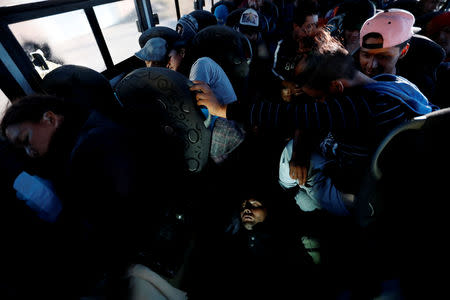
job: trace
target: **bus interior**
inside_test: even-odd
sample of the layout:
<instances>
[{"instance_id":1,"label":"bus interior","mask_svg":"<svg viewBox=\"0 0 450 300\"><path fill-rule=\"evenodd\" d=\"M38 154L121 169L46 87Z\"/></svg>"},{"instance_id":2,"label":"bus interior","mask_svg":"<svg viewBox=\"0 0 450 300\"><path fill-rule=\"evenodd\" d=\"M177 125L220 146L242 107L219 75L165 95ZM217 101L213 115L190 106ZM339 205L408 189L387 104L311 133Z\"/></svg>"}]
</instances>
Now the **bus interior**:
<instances>
[{"instance_id":1,"label":"bus interior","mask_svg":"<svg viewBox=\"0 0 450 300\"><path fill-rule=\"evenodd\" d=\"M200 139L199 150L194 150L197 156L186 174L167 179L179 197L172 202L163 195L154 195L151 184L158 175L149 170L148 196L161 198L175 205L173 210L164 212L158 238L152 237L148 240L156 243L164 237L169 241L156 251L172 269L149 263L150 268L180 290L187 290L188 299L239 299L244 296L258 295L253 299L360 299L446 299L450 248L445 240L449 233L450 197L446 188L449 181L450 160L449 155L450 108L444 108L417 118L392 130L378 147L359 189L353 215L349 218L330 215L319 211L304 213L295 203L292 192L286 192L277 185L280 156L289 136L284 132L258 130L242 143L226 164L216 164L203 153L212 141L202 130L187 131L191 140ZM148 76L157 78L151 88L169 83L189 90L190 80L163 70L145 71L145 63L134 55L143 47L139 40L150 28L170 28L176 30L179 18L194 11L210 12L218 1L212 0L0 0L0 117L16 99L31 95L45 93L45 77L62 66L76 66L71 71L87 68L107 79L121 107L121 98L129 101L138 96L122 87L124 78L133 72L135 81ZM1 226L0 299L187 299L185 294L171 294L163 298L142 295L124 296L121 279L109 265L89 269L97 263L94 257L104 257L104 249L86 241L92 237L62 223L45 220L19 198L7 173L12 162L5 153L10 150L2 138L0 146L0 172L2 209ZM272 189L272 203L281 219L280 232L291 232L292 227L301 227L303 244L318 269L312 294L286 296L282 290L303 290L304 283L295 281L293 275L303 270L293 269L288 273L271 274L264 283L270 285L272 294L263 295L264 287L249 279L235 290L233 284L220 270L226 254L218 240L221 231L236 227L236 202L228 198L242 194L240 188L246 185ZM255 264L265 264L255 256L252 261L242 261L235 273L248 272L250 278ZM196 109L195 94L190 92L185 100L184 110ZM143 146L152 147L151 139L139 131ZM175 271L182 265L186 274L179 283ZM264 0L282 5L296 3L289 0ZM136 116L151 124L151 116L137 112ZM450 8L450 1L439 1L442 12ZM372 1L380 10L389 1ZM14 157L27 162L27 158L16 150ZM202 45L211 49L220 48L212 43ZM336 5L344 1L317 1ZM145 261L146 253L139 253L140 261ZM267 181L252 182L265 175ZM89 224L78 224L83 228L91 228ZM203 124L203 119L192 124Z\"/></svg>"}]
</instances>

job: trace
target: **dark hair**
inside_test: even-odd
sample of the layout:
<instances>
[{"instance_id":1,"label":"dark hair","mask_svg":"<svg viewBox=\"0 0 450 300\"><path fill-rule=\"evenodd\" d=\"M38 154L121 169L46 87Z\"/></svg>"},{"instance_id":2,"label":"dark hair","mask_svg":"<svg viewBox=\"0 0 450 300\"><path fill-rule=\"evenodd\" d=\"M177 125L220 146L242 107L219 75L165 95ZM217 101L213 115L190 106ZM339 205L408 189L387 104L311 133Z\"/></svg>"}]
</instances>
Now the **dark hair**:
<instances>
[{"instance_id":1,"label":"dark hair","mask_svg":"<svg viewBox=\"0 0 450 300\"><path fill-rule=\"evenodd\" d=\"M17 100L10 106L9 106L4 115L1 122L1 133L5 135L6 128L11 125L28 121L33 122L39 122L45 112L50 111L56 114L62 115L66 115L66 106L63 100L54 96L42 95L32 95L30 96L26 96Z\"/></svg>"},{"instance_id":2,"label":"dark hair","mask_svg":"<svg viewBox=\"0 0 450 300\"><path fill-rule=\"evenodd\" d=\"M316 15L319 13L319 7L317 2L316 1L308 0L303 0L305 1L301 1L295 9L294 13L293 22L299 26L302 26L305 21L307 16Z\"/></svg>"},{"instance_id":3,"label":"dark hair","mask_svg":"<svg viewBox=\"0 0 450 300\"><path fill-rule=\"evenodd\" d=\"M379 39L377 38L383 39L382 35L379 33L375 32L371 32L367 34L363 37L363 43L364 43L370 38ZM394 47L398 47L400 51L410 42L410 39L407 40L399 44L394 46Z\"/></svg>"},{"instance_id":4,"label":"dark hair","mask_svg":"<svg viewBox=\"0 0 450 300\"><path fill-rule=\"evenodd\" d=\"M308 67L313 70L309 71L308 79L305 83L305 85L311 88L319 90L326 90L334 80L341 78L353 79L356 73L356 69L354 65L354 61L351 56L342 52L333 53L322 55L313 55L312 59L308 60Z\"/></svg>"},{"instance_id":5,"label":"dark hair","mask_svg":"<svg viewBox=\"0 0 450 300\"><path fill-rule=\"evenodd\" d=\"M308 41L310 50L307 54L304 69L301 73L297 75L295 80L300 86L304 85L316 89L323 90L327 89L332 81L341 78L346 78L350 79L354 78L356 71L353 58L348 53L348 52L338 40L332 37L326 29L318 29L314 35L310 37Z\"/></svg>"}]
</instances>

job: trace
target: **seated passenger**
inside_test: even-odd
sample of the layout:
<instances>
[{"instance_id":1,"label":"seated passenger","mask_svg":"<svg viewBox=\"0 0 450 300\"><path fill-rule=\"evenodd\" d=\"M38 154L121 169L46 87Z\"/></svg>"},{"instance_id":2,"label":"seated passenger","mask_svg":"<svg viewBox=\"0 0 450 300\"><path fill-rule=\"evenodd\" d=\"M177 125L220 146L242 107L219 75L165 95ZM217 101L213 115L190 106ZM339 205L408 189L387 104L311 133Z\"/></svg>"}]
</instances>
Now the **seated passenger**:
<instances>
[{"instance_id":1,"label":"seated passenger","mask_svg":"<svg viewBox=\"0 0 450 300\"><path fill-rule=\"evenodd\" d=\"M231 83L223 69L215 61L208 57L200 57L193 62L192 54L186 44L187 43L175 43L174 48L170 50L167 66L169 69L183 73L188 76L190 80L200 80L208 83L218 96L219 101L223 104L233 103L237 98ZM233 121L213 116L210 127L212 131L212 138L210 152L210 157L217 163L222 163L228 156L235 149L242 143L245 133L241 127ZM203 112L207 115L207 111Z\"/></svg>"},{"instance_id":2,"label":"seated passenger","mask_svg":"<svg viewBox=\"0 0 450 300\"><path fill-rule=\"evenodd\" d=\"M367 0L362 1L356 0L345 0L336 8L336 15L327 23L327 27L331 27L332 35L340 39L347 50L352 56L359 48L360 30L364 22L375 14L376 10L375 6L371 1Z\"/></svg>"},{"instance_id":3,"label":"seated passenger","mask_svg":"<svg viewBox=\"0 0 450 300\"><path fill-rule=\"evenodd\" d=\"M425 33L426 35L441 46L445 50L446 54L445 62L450 62L450 10L439 14L434 17L430 21L427 25Z\"/></svg>"},{"instance_id":4,"label":"seated passenger","mask_svg":"<svg viewBox=\"0 0 450 300\"><path fill-rule=\"evenodd\" d=\"M277 92L273 95L276 96L281 95L282 100L289 102L294 96L299 94L300 92L299 88L293 83L294 71L295 65L302 56L303 52L308 51L302 41L305 37L313 33L317 26L318 20L318 10L317 3L304 1L299 4L294 13L294 17L292 31L286 34L285 38L279 41L276 50L275 49L272 71L279 83L279 87L273 87Z\"/></svg>"},{"instance_id":5,"label":"seated passenger","mask_svg":"<svg viewBox=\"0 0 450 300\"><path fill-rule=\"evenodd\" d=\"M442 108L450 106L450 103L448 95L448 85L450 78L450 11L440 13L433 17L427 25L425 34L443 48L445 52L445 58L443 63L441 63L436 72L436 84L432 98L432 102L441 107Z\"/></svg>"},{"instance_id":6,"label":"seated passenger","mask_svg":"<svg viewBox=\"0 0 450 300\"><path fill-rule=\"evenodd\" d=\"M207 85L197 81L191 90L204 92L196 94L198 105L206 105L211 113L223 117L241 120L251 125L257 125L261 128L270 127L316 130L329 133L312 156L306 184L301 186L297 200L301 207L311 210L319 207L338 215L349 215L353 204L354 194L358 191L362 175L367 169L371 155L384 137L397 125L419 115L431 112L434 108L417 88L405 79L392 75L378 76L378 81L368 77L355 69L352 59L341 45L330 37L327 31L319 30L314 41L316 50L305 56L296 66L296 82L308 95L322 100L315 103L299 104L270 104L262 102L249 105L234 103L227 105L221 105ZM289 162L291 158L285 150L280 163L288 165L280 175L280 183L287 187L293 187L298 183L289 176Z\"/></svg>"},{"instance_id":7,"label":"seated passenger","mask_svg":"<svg viewBox=\"0 0 450 300\"><path fill-rule=\"evenodd\" d=\"M391 9L386 11L380 12L373 17L367 20L363 25L360 32L360 41L359 64L363 73L371 77L384 73L395 74L405 77L418 86L421 91L429 98L432 96L435 83L435 73L438 66L443 59L440 47L432 41L423 41L427 48L423 49L419 49L419 44L422 39L420 36L413 36L413 25L415 21L414 16L407 11L398 9ZM426 55L423 59L417 57L411 62L408 58L413 51L418 55ZM413 40L418 42L416 49L412 49ZM428 52L433 50L433 54Z\"/></svg>"},{"instance_id":8,"label":"seated passenger","mask_svg":"<svg viewBox=\"0 0 450 300\"><path fill-rule=\"evenodd\" d=\"M159 178L168 178L168 172L177 178L181 159L170 154L174 151L166 148L159 138L157 129L145 128L149 138L143 138L115 123L95 111L80 110L75 106L51 96L34 95L17 100L7 110L1 122L1 131L12 143L25 150L27 154L41 166L39 174L43 174L54 183L58 195L62 199L64 220L68 229L67 234L77 241L68 255L76 255L82 261L79 268L85 268L83 278L78 278L76 284L80 285L84 282L113 270L117 271L138 249L154 245L152 238L158 230L158 215L165 205L155 195L163 195L166 205L174 197L166 182ZM149 171L159 174L149 181ZM147 238L142 238L144 233Z\"/></svg>"},{"instance_id":9,"label":"seated passenger","mask_svg":"<svg viewBox=\"0 0 450 300\"><path fill-rule=\"evenodd\" d=\"M221 4L217 6L216 6L213 12L217 20L217 24L220 25L225 25L227 18L230 12L230 10L227 6L226 4ZM228 3L230 3L229 1Z\"/></svg>"},{"instance_id":10,"label":"seated passenger","mask_svg":"<svg viewBox=\"0 0 450 300\"><path fill-rule=\"evenodd\" d=\"M208 278L203 279L204 290L200 285L200 293L205 293L205 290L221 291L219 299L304 299L315 299L310 296L321 291L313 289L313 284L318 283L313 262L302 243L300 230L294 225L295 221L291 219L293 215L283 210L289 206L281 202L268 182L260 179L259 184L249 184L250 179L242 183L249 186L241 188L235 188L227 193L229 200L234 201L233 218L223 235L210 238L205 250L205 256L214 258L212 271L210 265L199 265L202 273L206 273Z\"/></svg>"},{"instance_id":11,"label":"seated passenger","mask_svg":"<svg viewBox=\"0 0 450 300\"><path fill-rule=\"evenodd\" d=\"M274 32L276 28L276 23L277 25L279 15L278 8L272 1L266 0L243 0L239 6L241 8L251 8L257 11L263 15L267 20L269 26L268 27L268 32Z\"/></svg>"},{"instance_id":12,"label":"seated passenger","mask_svg":"<svg viewBox=\"0 0 450 300\"><path fill-rule=\"evenodd\" d=\"M176 32L180 35L181 39L189 43L190 43L199 30L199 26L198 22L195 17L189 14L185 15L183 15L178 21L177 25L176 26Z\"/></svg>"},{"instance_id":13,"label":"seated passenger","mask_svg":"<svg viewBox=\"0 0 450 300\"><path fill-rule=\"evenodd\" d=\"M155 37L148 40L142 49L135 53L135 56L144 61L147 67L165 67L167 63L167 56L168 48L166 40L160 37Z\"/></svg>"},{"instance_id":14,"label":"seated passenger","mask_svg":"<svg viewBox=\"0 0 450 300\"><path fill-rule=\"evenodd\" d=\"M270 78L271 80L271 65L273 58L269 52L268 46L262 35L263 32L267 26L263 24L265 21L264 16L253 9L249 8L241 12L239 20L234 27L236 30L244 34L250 42L252 51L252 56L249 68L248 83L248 93L250 102L256 101L261 98L261 94L263 95L267 93L271 85Z\"/></svg>"},{"instance_id":15,"label":"seated passenger","mask_svg":"<svg viewBox=\"0 0 450 300\"><path fill-rule=\"evenodd\" d=\"M361 49L359 55L359 60L362 72L368 76L372 77L384 73L397 74L397 62L407 54L410 46L409 41L413 34L414 16L405 10L392 9L385 12L381 12L366 21L361 29L360 40Z\"/></svg>"}]
</instances>

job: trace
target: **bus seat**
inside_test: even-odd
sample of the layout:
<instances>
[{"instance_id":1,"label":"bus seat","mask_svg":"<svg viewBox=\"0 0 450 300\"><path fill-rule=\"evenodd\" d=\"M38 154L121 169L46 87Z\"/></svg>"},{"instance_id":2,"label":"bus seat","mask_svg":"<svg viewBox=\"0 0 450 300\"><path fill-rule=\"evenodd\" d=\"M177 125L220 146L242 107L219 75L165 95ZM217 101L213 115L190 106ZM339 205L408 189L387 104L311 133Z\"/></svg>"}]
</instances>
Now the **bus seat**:
<instances>
[{"instance_id":1,"label":"bus seat","mask_svg":"<svg viewBox=\"0 0 450 300\"><path fill-rule=\"evenodd\" d=\"M83 66L75 65L63 65L53 70L44 77L42 83L43 90L48 94L60 97L73 102L89 109L95 109L110 117L115 117L117 113L121 110L121 107L114 97L113 90L107 78L99 72Z\"/></svg>"},{"instance_id":2,"label":"bus seat","mask_svg":"<svg viewBox=\"0 0 450 300\"><path fill-rule=\"evenodd\" d=\"M418 171L426 171L427 181L433 177L437 182L441 181L441 171L446 171L444 167L450 167L449 151L450 147L446 141L450 127L450 108L445 108L416 118L393 129L387 137L380 144L373 157L371 167L366 179L366 186L362 187L360 194L357 198L359 223L364 228L376 220L379 215L383 215L387 207L385 193L391 194L392 190L384 189L389 185L397 186L396 193L400 193L399 188L410 188L410 183L416 181ZM436 194L443 188L438 187ZM418 170L411 173L412 169Z\"/></svg>"},{"instance_id":3,"label":"bus seat","mask_svg":"<svg viewBox=\"0 0 450 300\"><path fill-rule=\"evenodd\" d=\"M173 29L165 26L155 26L157 27L152 27L146 30L140 35L139 40L139 44L141 48L143 48L148 40L154 37L160 37L164 39L165 39L169 46L170 48L173 43L174 43L180 39L180 37L178 33Z\"/></svg>"},{"instance_id":4,"label":"bus seat","mask_svg":"<svg viewBox=\"0 0 450 300\"><path fill-rule=\"evenodd\" d=\"M397 62L398 74L406 78L415 84L427 98L431 99L437 78L436 77L437 69L445 57L445 52L442 47L430 39L422 35L416 34L412 36L410 43L410 47L407 54Z\"/></svg>"},{"instance_id":5,"label":"bus seat","mask_svg":"<svg viewBox=\"0 0 450 300\"><path fill-rule=\"evenodd\" d=\"M211 138L211 132L204 124L205 118L196 103L195 98L189 89L191 83L188 78L180 73L166 68L151 67L149 68L141 68L133 71L123 78L117 85L115 91L117 97L123 105L126 112L134 127L158 128L163 135L175 137L184 153L184 160L188 174L199 173L208 162Z\"/></svg>"},{"instance_id":6,"label":"bus seat","mask_svg":"<svg viewBox=\"0 0 450 300\"><path fill-rule=\"evenodd\" d=\"M445 108L419 117L394 129L380 145L373 157L372 165L356 198L355 216L369 249L367 256L372 264L371 274L377 274L378 278L385 280L394 276L400 280L405 299L431 299L445 291L446 283L439 270L449 267L447 239L448 233L448 214L450 210L450 203L448 194L450 162L450 145L448 141L450 125L450 108Z\"/></svg>"},{"instance_id":7,"label":"bus seat","mask_svg":"<svg viewBox=\"0 0 450 300\"><path fill-rule=\"evenodd\" d=\"M209 26L217 25L217 20L215 16L215 15L208 11L204 10L195 10L191 12L188 14L192 16L196 19L198 23L198 31L199 31Z\"/></svg>"},{"instance_id":8,"label":"bus seat","mask_svg":"<svg viewBox=\"0 0 450 300\"><path fill-rule=\"evenodd\" d=\"M252 57L252 51L250 43L244 35L227 26L215 25L206 28L197 33L192 42L192 51L194 58L205 57L209 57L221 66L229 78L239 99L243 89L242 85L248 77L249 71L249 63Z\"/></svg>"}]
</instances>

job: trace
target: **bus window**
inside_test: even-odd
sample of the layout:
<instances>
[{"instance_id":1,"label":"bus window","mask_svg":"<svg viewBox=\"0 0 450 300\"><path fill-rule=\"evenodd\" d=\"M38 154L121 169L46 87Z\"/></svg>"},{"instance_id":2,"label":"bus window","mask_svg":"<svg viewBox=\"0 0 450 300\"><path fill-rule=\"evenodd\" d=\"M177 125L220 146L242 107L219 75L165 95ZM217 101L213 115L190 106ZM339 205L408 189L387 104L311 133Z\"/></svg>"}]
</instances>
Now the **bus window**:
<instances>
[{"instance_id":1,"label":"bus window","mask_svg":"<svg viewBox=\"0 0 450 300\"><path fill-rule=\"evenodd\" d=\"M1 89L0 90L0 120L3 115L6 109L10 103L10 101L6 95L5 95Z\"/></svg>"},{"instance_id":2,"label":"bus window","mask_svg":"<svg viewBox=\"0 0 450 300\"><path fill-rule=\"evenodd\" d=\"M151 2L153 14L154 13L158 14L159 21L159 25L168 27L176 30L177 18L175 1L158 0L152 0ZM179 7L180 11L180 16L188 14L194 10L194 0L178 0ZM211 0L206 0L203 10L211 11Z\"/></svg>"},{"instance_id":3,"label":"bus window","mask_svg":"<svg viewBox=\"0 0 450 300\"><path fill-rule=\"evenodd\" d=\"M181 16L182 16L191 12L194 10L194 1L190 0L179 0L180 12ZM210 11L211 11L211 0L203 0L205 6L203 6L203 10ZM216 2L220 1L218 0L214 1Z\"/></svg>"},{"instance_id":4,"label":"bus window","mask_svg":"<svg viewBox=\"0 0 450 300\"><path fill-rule=\"evenodd\" d=\"M104 71L106 67L86 16L83 10L77 10L69 12L40 18L8 25L10 29L25 51L34 65L41 77L45 76L48 72L57 67L64 64L72 64L85 66L100 72Z\"/></svg>"},{"instance_id":5,"label":"bus window","mask_svg":"<svg viewBox=\"0 0 450 300\"><path fill-rule=\"evenodd\" d=\"M158 14L159 22L158 26L165 26L174 29L176 28L177 18L176 10L175 5L175 1L156 0L152 0L151 2L152 8L153 13L154 13ZM190 1L192 8L192 1Z\"/></svg>"},{"instance_id":6,"label":"bus window","mask_svg":"<svg viewBox=\"0 0 450 300\"><path fill-rule=\"evenodd\" d=\"M134 55L140 48L138 40L141 33L138 32L136 23L137 17L134 0L127 0L123 1L117 2L96 6L93 8L96 15L107 44L110 53L114 64L117 64Z\"/></svg>"}]
</instances>

